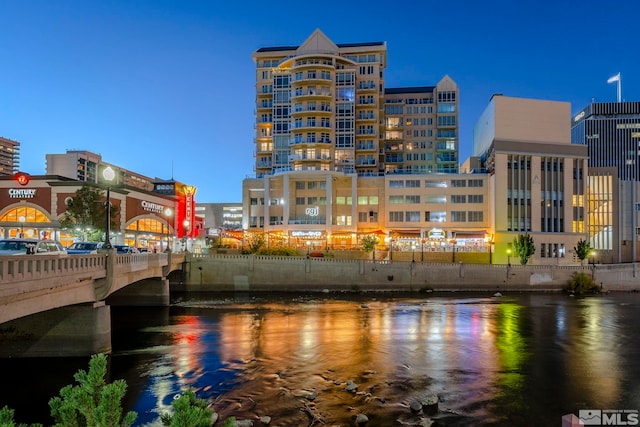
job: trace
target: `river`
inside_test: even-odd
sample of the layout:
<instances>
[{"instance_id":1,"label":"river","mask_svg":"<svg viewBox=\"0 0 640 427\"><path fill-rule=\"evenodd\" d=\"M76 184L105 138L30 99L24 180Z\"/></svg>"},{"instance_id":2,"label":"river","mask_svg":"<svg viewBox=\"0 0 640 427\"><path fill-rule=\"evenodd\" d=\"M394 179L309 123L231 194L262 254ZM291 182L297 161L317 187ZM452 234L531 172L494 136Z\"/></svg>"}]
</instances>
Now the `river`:
<instances>
[{"instance_id":1,"label":"river","mask_svg":"<svg viewBox=\"0 0 640 427\"><path fill-rule=\"evenodd\" d=\"M369 293L309 294L185 294L173 296L171 308L112 308L113 355L110 359L110 380L124 378L128 385L124 408L138 412L137 426L160 426L159 415L169 410L172 401L186 386L195 388L199 397L211 400L220 418L257 419L261 416L271 416L271 426L309 426L315 418L316 425L352 426L357 414L366 414L370 426L420 425L428 417L443 426L560 426L562 416L584 410L640 410L640 294L624 293L578 298L552 293L485 294L451 293L393 295ZM88 358L64 359L0 359L0 406L8 405L16 410L15 421L51 424L47 403L64 385L73 383L73 373L88 366ZM411 411L411 404L430 396L438 396L438 409L430 413ZM346 391L347 380L357 384L356 391Z\"/></svg>"}]
</instances>

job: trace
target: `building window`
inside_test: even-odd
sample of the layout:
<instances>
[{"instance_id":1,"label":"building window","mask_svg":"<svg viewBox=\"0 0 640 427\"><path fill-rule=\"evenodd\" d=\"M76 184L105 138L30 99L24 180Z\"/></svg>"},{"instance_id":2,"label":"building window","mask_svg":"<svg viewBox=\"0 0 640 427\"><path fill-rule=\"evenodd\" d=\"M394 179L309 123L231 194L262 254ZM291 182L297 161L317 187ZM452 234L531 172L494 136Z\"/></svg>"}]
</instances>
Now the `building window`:
<instances>
[{"instance_id":1,"label":"building window","mask_svg":"<svg viewBox=\"0 0 640 427\"><path fill-rule=\"evenodd\" d=\"M466 212L464 211L452 211L451 214L451 221L454 222L466 222Z\"/></svg>"},{"instance_id":2,"label":"building window","mask_svg":"<svg viewBox=\"0 0 640 427\"><path fill-rule=\"evenodd\" d=\"M389 203L392 204L403 204L404 202L404 196L400 195L393 195L389 196Z\"/></svg>"},{"instance_id":3,"label":"building window","mask_svg":"<svg viewBox=\"0 0 640 427\"><path fill-rule=\"evenodd\" d=\"M406 222L420 222L420 212L418 211L408 211L406 212L405 213L405 218Z\"/></svg>"},{"instance_id":4,"label":"building window","mask_svg":"<svg viewBox=\"0 0 640 427\"><path fill-rule=\"evenodd\" d=\"M425 221L428 222L446 222L446 212L442 211L425 211Z\"/></svg>"},{"instance_id":5,"label":"building window","mask_svg":"<svg viewBox=\"0 0 640 427\"><path fill-rule=\"evenodd\" d=\"M392 222L404 222L404 212L398 211L392 211L390 212L389 213L389 221Z\"/></svg>"},{"instance_id":6,"label":"building window","mask_svg":"<svg viewBox=\"0 0 640 427\"><path fill-rule=\"evenodd\" d=\"M466 203L466 195L451 195L451 203Z\"/></svg>"},{"instance_id":7,"label":"building window","mask_svg":"<svg viewBox=\"0 0 640 427\"><path fill-rule=\"evenodd\" d=\"M468 210L467 215L468 222L482 222L484 221L483 216L483 211L469 211Z\"/></svg>"}]
</instances>

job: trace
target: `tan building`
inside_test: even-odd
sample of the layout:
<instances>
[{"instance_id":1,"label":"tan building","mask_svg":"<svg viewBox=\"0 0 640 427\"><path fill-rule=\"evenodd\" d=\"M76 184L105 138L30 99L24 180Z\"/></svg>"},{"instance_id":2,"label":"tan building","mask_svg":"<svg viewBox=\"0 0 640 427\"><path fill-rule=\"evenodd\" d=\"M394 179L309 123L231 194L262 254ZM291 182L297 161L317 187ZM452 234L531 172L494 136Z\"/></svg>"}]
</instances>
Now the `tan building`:
<instances>
[{"instance_id":1,"label":"tan building","mask_svg":"<svg viewBox=\"0 0 640 427\"><path fill-rule=\"evenodd\" d=\"M117 171L118 175L115 179L118 183L143 190L154 191L154 181L146 176L137 173L108 163L103 161L101 155L85 150L68 150L63 154L46 154L46 173L49 175L54 175L66 177L83 182L98 183L100 179L99 173L104 167L111 166Z\"/></svg>"},{"instance_id":2,"label":"tan building","mask_svg":"<svg viewBox=\"0 0 640 427\"><path fill-rule=\"evenodd\" d=\"M451 177L434 178L440 172L458 172L458 87L447 75L435 86L385 88L386 44L382 42L336 44L317 29L299 46L269 47L259 49L252 55L256 65L256 95L255 178L243 181L243 229L253 233L266 233L269 243L276 240L292 246L319 248L354 248L364 234L378 234L381 244L408 247L422 241L435 225L444 226L439 238L448 242L455 239L456 228L471 229L484 237L487 215L474 216L471 225L466 223L467 211L455 211L456 224L450 224L450 196L439 187L428 187L431 178L449 183ZM440 204L442 199L431 194L443 194L446 207L433 208L433 212L446 212L437 221L430 219L431 204Z\"/></svg>"},{"instance_id":3,"label":"tan building","mask_svg":"<svg viewBox=\"0 0 640 427\"><path fill-rule=\"evenodd\" d=\"M587 238L586 223L587 207L585 203L587 176L587 146L571 144L570 128L571 114L569 103L552 101L517 98L494 95L474 128L474 155L481 157L489 174L491 220L494 225L495 258L497 262L518 261L513 252L509 260L508 251L514 238L520 234L529 233L534 239L536 251L531 261L535 264L562 263L574 263L573 249L578 240Z\"/></svg>"},{"instance_id":4,"label":"tan building","mask_svg":"<svg viewBox=\"0 0 640 427\"><path fill-rule=\"evenodd\" d=\"M19 161L19 153L20 143L11 139L0 137L0 176L11 176L18 171Z\"/></svg>"}]
</instances>

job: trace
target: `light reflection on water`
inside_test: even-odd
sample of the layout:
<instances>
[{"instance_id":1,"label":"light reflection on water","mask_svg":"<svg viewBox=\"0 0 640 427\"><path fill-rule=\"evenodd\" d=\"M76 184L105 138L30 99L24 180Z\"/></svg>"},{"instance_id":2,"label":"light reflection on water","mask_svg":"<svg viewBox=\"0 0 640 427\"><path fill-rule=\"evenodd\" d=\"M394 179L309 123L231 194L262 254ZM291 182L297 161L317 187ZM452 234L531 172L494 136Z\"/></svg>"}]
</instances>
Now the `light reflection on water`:
<instances>
[{"instance_id":1,"label":"light reflection on water","mask_svg":"<svg viewBox=\"0 0 640 427\"><path fill-rule=\"evenodd\" d=\"M183 299L173 309L167 325L139 331L143 334L162 332L167 337L170 350L143 367L148 379L135 408L146 422L152 422L155 413L167 410L173 396L186 386L197 388L200 396L211 399L222 418L253 419L268 414L278 426L307 426L314 415L329 425L352 425L356 414L364 413L371 419L369 425L414 425L427 415L411 413L409 403L433 393L440 397L439 412L432 417L444 425L557 425L562 415L586 408L639 408L638 395L625 393L623 381L638 375L638 345L633 342L629 321L637 322L638 297L631 294L632 306L621 305L619 295L576 300L562 295L518 295L511 297L464 297L394 298L366 294L358 297L298 297L293 302L281 297L229 300L225 303L196 296ZM350 379L359 385L356 395L345 390L345 382ZM114 364L127 353L115 351ZM312 391L318 394L314 400L304 398ZM154 408L143 408L150 400Z\"/></svg>"},{"instance_id":2,"label":"light reflection on water","mask_svg":"<svg viewBox=\"0 0 640 427\"><path fill-rule=\"evenodd\" d=\"M640 345L636 337L640 318L640 294L613 294L581 299L555 294L517 294L500 297L464 294L391 296L379 294L341 295L274 295L268 296L184 295L169 309L112 308L113 354L110 365L112 379L124 378L129 386L124 406L139 413L137 425L160 426L159 415L169 410L174 397L187 387L196 387L199 396L211 400L222 418L253 419L266 414L272 418L272 426L308 426L313 415L328 425L350 426L358 412L369 416L369 426L415 425L428 415L411 413L410 402L435 393L439 398L439 412L430 416L442 425L476 425L534 426L559 425L562 415L585 409L640 409ZM357 394L344 390L347 379L359 384ZM41 370L40 363L23 361L22 369ZM14 369L8 361L0 361L1 373ZM48 419L22 420L17 409L18 421L52 423ZM0 406L8 399L0 392ZM48 369L55 369L55 361L49 362Z\"/></svg>"}]
</instances>

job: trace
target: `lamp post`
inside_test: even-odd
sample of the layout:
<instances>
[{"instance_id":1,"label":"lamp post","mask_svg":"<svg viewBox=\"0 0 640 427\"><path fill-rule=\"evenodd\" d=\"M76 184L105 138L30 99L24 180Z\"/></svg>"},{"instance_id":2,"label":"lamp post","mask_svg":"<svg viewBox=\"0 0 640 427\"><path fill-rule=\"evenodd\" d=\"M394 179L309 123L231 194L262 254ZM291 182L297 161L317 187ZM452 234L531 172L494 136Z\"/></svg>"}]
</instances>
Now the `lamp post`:
<instances>
[{"instance_id":1,"label":"lamp post","mask_svg":"<svg viewBox=\"0 0 640 427\"><path fill-rule=\"evenodd\" d=\"M310 256L310 249L311 243L310 241L306 241L307 251L307 258L311 257Z\"/></svg>"},{"instance_id":2,"label":"lamp post","mask_svg":"<svg viewBox=\"0 0 640 427\"><path fill-rule=\"evenodd\" d=\"M189 220L184 220L183 224L184 228L184 251L187 252L188 252L188 237L190 224Z\"/></svg>"},{"instance_id":3,"label":"lamp post","mask_svg":"<svg viewBox=\"0 0 640 427\"><path fill-rule=\"evenodd\" d=\"M421 262L424 262L424 247L425 239L421 239Z\"/></svg>"},{"instance_id":4,"label":"lamp post","mask_svg":"<svg viewBox=\"0 0 640 427\"><path fill-rule=\"evenodd\" d=\"M115 177L115 173L112 167L108 165L103 171L103 177L107 185L106 201L105 210L106 214L105 223L105 240L104 249L111 249L112 247L110 239L110 218L111 214L110 201L110 185Z\"/></svg>"},{"instance_id":5,"label":"lamp post","mask_svg":"<svg viewBox=\"0 0 640 427\"><path fill-rule=\"evenodd\" d=\"M458 242L455 240L453 240L452 243L452 262L455 263L456 244Z\"/></svg>"},{"instance_id":6,"label":"lamp post","mask_svg":"<svg viewBox=\"0 0 640 427\"><path fill-rule=\"evenodd\" d=\"M595 260L596 252L597 251L593 250L590 252L591 260L591 279L594 280L595 268Z\"/></svg>"},{"instance_id":7,"label":"lamp post","mask_svg":"<svg viewBox=\"0 0 640 427\"><path fill-rule=\"evenodd\" d=\"M166 239L167 239L166 243L166 247L165 251L167 252L171 252L170 243L170 238L171 232L169 219L173 213L171 209L167 207L164 211L164 216L165 214L167 224L167 228Z\"/></svg>"},{"instance_id":8,"label":"lamp post","mask_svg":"<svg viewBox=\"0 0 640 427\"><path fill-rule=\"evenodd\" d=\"M413 242L411 243L412 257L412 264L415 263L415 243Z\"/></svg>"},{"instance_id":9,"label":"lamp post","mask_svg":"<svg viewBox=\"0 0 640 427\"><path fill-rule=\"evenodd\" d=\"M393 243L393 239L390 237L386 237L385 240L389 247L389 261L392 262L392 257Z\"/></svg>"},{"instance_id":10,"label":"lamp post","mask_svg":"<svg viewBox=\"0 0 640 427\"><path fill-rule=\"evenodd\" d=\"M509 247L507 250L508 260L508 267L510 267L511 266L510 259L512 251Z\"/></svg>"},{"instance_id":11,"label":"lamp post","mask_svg":"<svg viewBox=\"0 0 640 427\"><path fill-rule=\"evenodd\" d=\"M19 237L22 238L24 238L24 224L26 220L25 216L20 216L19 219L20 225L20 233Z\"/></svg>"}]
</instances>

